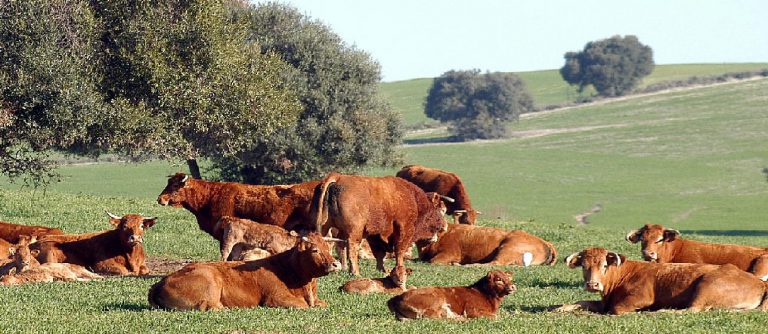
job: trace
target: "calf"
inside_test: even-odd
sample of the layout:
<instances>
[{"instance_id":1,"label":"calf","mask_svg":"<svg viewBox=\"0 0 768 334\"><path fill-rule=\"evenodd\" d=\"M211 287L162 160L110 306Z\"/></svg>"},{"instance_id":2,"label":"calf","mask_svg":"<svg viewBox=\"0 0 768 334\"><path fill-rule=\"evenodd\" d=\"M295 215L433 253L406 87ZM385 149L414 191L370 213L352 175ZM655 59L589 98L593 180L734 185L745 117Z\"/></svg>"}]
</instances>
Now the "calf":
<instances>
[{"instance_id":1,"label":"calf","mask_svg":"<svg viewBox=\"0 0 768 334\"><path fill-rule=\"evenodd\" d=\"M718 308L747 310L759 308L766 310L765 296L768 291L766 283L732 265L680 264L665 264L631 261L627 261L624 256L601 248L588 248L581 252L573 254L566 258L567 265L571 268L581 267L585 283L584 289L590 292L599 292L603 298L599 301L583 301L576 304L563 306L558 310L565 311L582 308L601 313L620 314L642 310L677 309L685 309L696 311Z\"/></svg>"},{"instance_id":2,"label":"calf","mask_svg":"<svg viewBox=\"0 0 768 334\"><path fill-rule=\"evenodd\" d=\"M295 246L299 235L294 232L289 232L281 227L274 225L262 224L246 219L224 216L219 221L220 228L222 232L221 248L221 261L234 260L243 260L243 252L256 248L264 250L270 255L272 255L283 252Z\"/></svg>"},{"instance_id":3,"label":"calf","mask_svg":"<svg viewBox=\"0 0 768 334\"><path fill-rule=\"evenodd\" d=\"M326 305L317 298L317 278L340 269L340 264L332 256L327 245L319 234L312 233L307 236L300 238L292 249L261 260L245 262L238 261L226 262L194 263L186 266L180 270L167 276L150 288L148 299L153 306L169 309L186 310L194 309L199 310L252 307L258 306L303 308Z\"/></svg>"},{"instance_id":4,"label":"calf","mask_svg":"<svg viewBox=\"0 0 768 334\"><path fill-rule=\"evenodd\" d=\"M553 266L556 261L557 253L552 244L538 237L521 230L505 230L496 228L459 224L448 224L448 231L440 235L437 242L431 243L417 242L420 259L431 263L446 264L473 264L480 263L492 265L519 265L524 266L544 264Z\"/></svg>"},{"instance_id":5,"label":"calf","mask_svg":"<svg viewBox=\"0 0 768 334\"><path fill-rule=\"evenodd\" d=\"M494 270L472 285L464 287L426 287L407 291L390 299L386 304L399 320L422 318L442 318L458 320L480 317L495 318L503 297L517 290L512 281L512 273Z\"/></svg>"},{"instance_id":6,"label":"calf","mask_svg":"<svg viewBox=\"0 0 768 334\"><path fill-rule=\"evenodd\" d=\"M51 234L56 235L63 234L63 231L57 228L52 228L41 226L31 226L14 224L0 221L0 239L3 239L8 242L13 243L17 243L20 236L25 235L34 237L38 237Z\"/></svg>"},{"instance_id":7,"label":"calf","mask_svg":"<svg viewBox=\"0 0 768 334\"><path fill-rule=\"evenodd\" d=\"M83 267L78 265L67 263L45 263L45 264L34 266L30 269L0 278L0 285L18 285L28 283L63 281L84 281L102 278L102 276L89 271Z\"/></svg>"},{"instance_id":8,"label":"calf","mask_svg":"<svg viewBox=\"0 0 768 334\"><path fill-rule=\"evenodd\" d=\"M340 289L340 291L358 294L381 293L389 293L398 294L411 289L415 287L406 287L406 277L411 274L412 270L410 268L406 269L405 267L394 267L388 277L374 279L364 278L351 280L345 283Z\"/></svg>"},{"instance_id":9,"label":"calf","mask_svg":"<svg viewBox=\"0 0 768 334\"><path fill-rule=\"evenodd\" d=\"M446 196L447 214L454 216L454 223L471 224L475 224L477 215L482 213L472 208L468 194L461 180L456 174L441 170L417 165L407 165L397 172L396 176L404 179L416 185L427 192L434 192L440 195Z\"/></svg>"},{"instance_id":10,"label":"calf","mask_svg":"<svg viewBox=\"0 0 768 334\"><path fill-rule=\"evenodd\" d=\"M641 229L630 231L625 239L633 243L641 242L642 257L647 261L662 263L699 263L723 265L732 264L742 270L750 272L764 281L768 280L768 249L764 248L729 244L719 244L702 242L680 238L680 232L673 229L667 229L660 225L645 224Z\"/></svg>"},{"instance_id":11,"label":"calf","mask_svg":"<svg viewBox=\"0 0 768 334\"><path fill-rule=\"evenodd\" d=\"M39 262L34 258L38 254L38 250L30 250L29 244L36 241L35 237L24 236L20 236L16 245L9 248L10 253L12 254L12 258L0 262L0 276L8 275L14 273L20 273L27 270L33 266L39 265Z\"/></svg>"},{"instance_id":12,"label":"calf","mask_svg":"<svg viewBox=\"0 0 768 334\"><path fill-rule=\"evenodd\" d=\"M145 264L145 256L143 242L144 231L154 225L157 219L153 217L149 218L136 214L128 214L120 217L107 212L109 216L109 222L116 228L111 230L84 234L47 235L31 246L40 251L37 259L42 263L71 263L87 267L98 273L116 275L145 275L150 272Z\"/></svg>"},{"instance_id":13,"label":"calf","mask_svg":"<svg viewBox=\"0 0 768 334\"><path fill-rule=\"evenodd\" d=\"M216 182L194 179L182 173L177 173L169 178L165 188L158 197L158 203L165 206L182 207L194 214L200 229L208 233L216 239L221 241L221 231L216 224L221 217L228 216L250 219L265 224L276 225L289 230L314 230L310 222L310 205L315 187L319 182L313 181L292 185L278 185L274 186L256 185L249 185L231 182Z\"/></svg>"}]
</instances>

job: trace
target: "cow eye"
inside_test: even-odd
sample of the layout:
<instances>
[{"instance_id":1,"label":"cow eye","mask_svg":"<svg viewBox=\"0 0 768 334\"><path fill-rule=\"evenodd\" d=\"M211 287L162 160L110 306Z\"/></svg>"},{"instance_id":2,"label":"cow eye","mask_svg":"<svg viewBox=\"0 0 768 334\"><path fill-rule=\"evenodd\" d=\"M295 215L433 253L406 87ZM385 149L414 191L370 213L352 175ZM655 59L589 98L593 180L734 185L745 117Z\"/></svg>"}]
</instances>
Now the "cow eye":
<instances>
[{"instance_id":1,"label":"cow eye","mask_svg":"<svg viewBox=\"0 0 768 334\"><path fill-rule=\"evenodd\" d=\"M664 240L664 238L660 238L660 239L655 242L657 243L662 243Z\"/></svg>"}]
</instances>

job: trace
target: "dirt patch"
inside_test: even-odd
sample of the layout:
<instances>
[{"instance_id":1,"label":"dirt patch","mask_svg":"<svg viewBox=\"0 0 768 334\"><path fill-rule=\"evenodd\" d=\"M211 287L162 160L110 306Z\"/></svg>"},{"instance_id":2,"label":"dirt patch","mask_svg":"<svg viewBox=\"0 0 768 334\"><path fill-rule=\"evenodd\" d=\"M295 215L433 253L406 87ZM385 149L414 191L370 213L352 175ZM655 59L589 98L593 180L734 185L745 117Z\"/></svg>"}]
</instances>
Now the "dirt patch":
<instances>
[{"instance_id":1,"label":"dirt patch","mask_svg":"<svg viewBox=\"0 0 768 334\"><path fill-rule=\"evenodd\" d=\"M155 275L168 274L177 271L186 265L190 263L197 262L192 260L184 259L171 259L159 257L148 257L145 262L151 274Z\"/></svg>"}]
</instances>

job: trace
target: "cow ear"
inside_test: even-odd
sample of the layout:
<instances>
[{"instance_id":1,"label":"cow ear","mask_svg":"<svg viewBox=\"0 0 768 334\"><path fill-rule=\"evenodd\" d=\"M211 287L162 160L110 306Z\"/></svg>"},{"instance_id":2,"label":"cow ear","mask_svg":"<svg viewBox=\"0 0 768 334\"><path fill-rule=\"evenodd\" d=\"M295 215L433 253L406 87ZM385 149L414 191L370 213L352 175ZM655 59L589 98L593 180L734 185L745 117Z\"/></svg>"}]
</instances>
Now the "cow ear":
<instances>
[{"instance_id":1,"label":"cow ear","mask_svg":"<svg viewBox=\"0 0 768 334\"><path fill-rule=\"evenodd\" d=\"M8 249L9 255L14 255L16 252L16 248L14 247L9 247Z\"/></svg>"},{"instance_id":2,"label":"cow ear","mask_svg":"<svg viewBox=\"0 0 768 334\"><path fill-rule=\"evenodd\" d=\"M413 269L411 268L406 268L406 273L407 275L411 275L413 271Z\"/></svg>"},{"instance_id":3,"label":"cow ear","mask_svg":"<svg viewBox=\"0 0 768 334\"><path fill-rule=\"evenodd\" d=\"M156 224L157 217L144 217L142 222L144 229L147 229L151 227Z\"/></svg>"},{"instance_id":4,"label":"cow ear","mask_svg":"<svg viewBox=\"0 0 768 334\"><path fill-rule=\"evenodd\" d=\"M617 253L613 252L609 252L606 257L606 261L609 266L614 265L618 267L625 262L626 258L626 257Z\"/></svg>"},{"instance_id":5,"label":"cow ear","mask_svg":"<svg viewBox=\"0 0 768 334\"><path fill-rule=\"evenodd\" d=\"M664 240L667 241L673 241L680 237L681 233L677 230L671 229L665 229L663 233Z\"/></svg>"},{"instance_id":6,"label":"cow ear","mask_svg":"<svg viewBox=\"0 0 768 334\"><path fill-rule=\"evenodd\" d=\"M640 239L642 234L642 231L640 230L633 230L629 232L625 237L626 240L632 243L636 243L641 240Z\"/></svg>"},{"instance_id":7,"label":"cow ear","mask_svg":"<svg viewBox=\"0 0 768 334\"><path fill-rule=\"evenodd\" d=\"M567 264L569 268L573 269L582 265L582 258L580 253L573 253L565 259L566 266Z\"/></svg>"},{"instance_id":8,"label":"cow ear","mask_svg":"<svg viewBox=\"0 0 768 334\"><path fill-rule=\"evenodd\" d=\"M109 223L114 226L116 227L120 225L121 221L121 219L114 218L110 217L109 219Z\"/></svg>"},{"instance_id":9,"label":"cow ear","mask_svg":"<svg viewBox=\"0 0 768 334\"><path fill-rule=\"evenodd\" d=\"M289 233L289 235L294 237L298 237L299 235L296 231L292 230Z\"/></svg>"}]
</instances>

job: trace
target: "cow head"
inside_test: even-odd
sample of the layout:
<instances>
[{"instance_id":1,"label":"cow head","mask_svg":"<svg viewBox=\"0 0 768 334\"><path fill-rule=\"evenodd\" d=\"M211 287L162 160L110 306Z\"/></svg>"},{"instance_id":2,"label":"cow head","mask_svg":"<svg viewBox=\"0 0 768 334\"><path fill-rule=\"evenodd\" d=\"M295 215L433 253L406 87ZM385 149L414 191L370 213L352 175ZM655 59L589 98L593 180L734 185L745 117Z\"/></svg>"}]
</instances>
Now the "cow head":
<instances>
[{"instance_id":1,"label":"cow head","mask_svg":"<svg viewBox=\"0 0 768 334\"><path fill-rule=\"evenodd\" d=\"M407 277L412 273L412 269L401 266L395 266L391 271L388 276L391 281L397 286L405 290L406 286Z\"/></svg>"},{"instance_id":2,"label":"cow head","mask_svg":"<svg viewBox=\"0 0 768 334\"><path fill-rule=\"evenodd\" d=\"M145 230L156 224L156 217L143 217L142 215L134 214L127 214L121 217L108 212L106 212L109 216L109 221L119 232L119 238L124 248L130 248L143 243L143 237Z\"/></svg>"},{"instance_id":3,"label":"cow head","mask_svg":"<svg viewBox=\"0 0 768 334\"><path fill-rule=\"evenodd\" d=\"M677 240L680 236L680 232L673 229L666 229L660 225L655 225L647 224L640 229L631 231L626 235L625 239L630 242L634 243L641 242L641 250L643 259L647 261L663 263L669 262L671 248L664 246L668 243Z\"/></svg>"},{"instance_id":4,"label":"cow head","mask_svg":"<svg viewBox=\"0 0 768 334\"><path fill-rule=\"evenodd\" d=\"M453 202L455 201L452 198L445 196L439 194L435 192L426 192L427 196L430 200L435 208L439 211L442 216L447 212L447 207L444 201Z\"/></svg>"},{"instance_id":5,"label":"cow head","mask_svg":"<svg viewBox=\"0 0 768 334\"><path fill-rule=\"evenodd\" d=\"M487 275L474 284L473 287L475 287L486 294L493 297L503 297L517 290L512 278L514 274L510 271L504 272L498 270L494 270L487 273Z\"/></svg>"},{"instance_id":6,"label":"cow head","mask_svg":"<svg viewBox=\"0 0 768 334\"><path fill-rule=\"evenodd\" d=\"M618 254L614 252L610 252L602 248L588 248L581 252L573 254L564 259L569 268L573 269L577 267L581 267L585 283L584 290L591 292L603 292L607 283L609 274L620 267L626 260L625 256Z\"/></svg>"},{"instance_id":7,"label":"cow head","mask_svg":"<svg viewBox=\"0 0 768 334\"><path fill-rule=\"evenodd\" d=\"M329 247L320 234L316 232L311 232L305 236L298 238L296 246L298 267L307 272L312 277L318 277L327 275L329 273L341 270L341 264L332 255Z\"/></svg>"},{"instance_id":8,"label":"cow head","mask_svg":"<svg viewBox=\"0 0 768 334\"><path fill-rule=\"evenodd\" d=\"M482 214L482 213L478 211L471 208L466 209L453 210L454 223L474 225L476 221L477 215Z\"/></svg>"},{"instance_id":9,"label":"cow head","mask_svg":"<svg viewBox=\"0 0 768 334\"><path fill-rule=\"evenodd\" d=\"M448 225L439 210L440 209L431 202L430 203L420 204L419 209L421 216L415 227L414 242L425 240L431 243L436 242L440 234L448 230Z\"/></svg>"},{"instance_id":10,"label":"cow head","mask_svg":"<svg viewBox=\"0 0 768 334\"><path fill-rule=\"evenodd\" d=\"M15 272L20 273L29 269L33 266L39 264L35 257L39 254L39 250L30 250L29 245L35 242L36 238L25 235L19 236L19 241L13 246L8 249L13 256Z\"/></svg>"},{"instance_id":11,"label":"cow head","mask_svg":"<svg viewBox=\"0 0 768 334\"><path fill-rule=\"evenodd\" d=\"M157 200L158 204L165 206L181 207L187 198L187 195L185 189L189 189L188 182L191 178L187 175L183 173L177 173L174 175L169 177L165 188L158 197Z\"/></svg>"}]
</instances>

